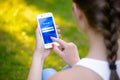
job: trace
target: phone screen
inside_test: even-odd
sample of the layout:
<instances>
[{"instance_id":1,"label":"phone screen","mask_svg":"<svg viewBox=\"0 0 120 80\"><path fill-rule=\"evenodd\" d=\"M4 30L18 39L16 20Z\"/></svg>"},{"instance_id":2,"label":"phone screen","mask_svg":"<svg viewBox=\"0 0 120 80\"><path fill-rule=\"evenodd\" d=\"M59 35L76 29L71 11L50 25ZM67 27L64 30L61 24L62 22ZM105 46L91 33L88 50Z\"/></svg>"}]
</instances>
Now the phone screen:
<instances>
[{"instance_id":1,"label":"phone screen","mask_svg":"<svg viewBox=\"0 0 120 80\"><path fill-rule=\"evenodd\" d=\"M52 37L56 37L57 39L57 34L55 28L54 21L53 23L53 18L52 17L49 17L45 18L41 18L38 20L40 25L40 29L41 27L40 31L41 30L44 42L44 44L52 43L54 41L50 39L51 35Z\"/></svg>"}]
</instances>

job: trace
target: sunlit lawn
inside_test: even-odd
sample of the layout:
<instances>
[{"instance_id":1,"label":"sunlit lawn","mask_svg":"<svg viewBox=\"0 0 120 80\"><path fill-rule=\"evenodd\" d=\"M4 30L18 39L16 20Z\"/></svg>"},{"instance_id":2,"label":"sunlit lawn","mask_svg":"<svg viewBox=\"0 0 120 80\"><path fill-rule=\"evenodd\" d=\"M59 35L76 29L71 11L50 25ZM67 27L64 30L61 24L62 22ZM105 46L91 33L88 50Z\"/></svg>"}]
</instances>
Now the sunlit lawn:
<instances>
[{"instance_id":1,"label":"sunlit lawn","mask_svg":"<svg viewBox=\"0 0 120 80\"><path fill-rule=\"evenodd\" d=\"M81 57L84 57L87 52L88 47L87 49L88 42L87 44L87 39L78 29L75 24L76 24L72 16L72 1L64 0L0 0L0 80L26 80L29 70L32 58L32 54L33 54L35 47L35 33L36 19L36 15L42 13L47 12L51 12L54 14L55 18L55 22L59 25L62 32L61 33L62 37L61 38L66 41L71 42L71 41L75 43L78 47L79 51ZM49 67L50 67L54 68L58 70L62 69L62 67L66 65L54 52L52 52L45 62L44 68Z\"/></svg>"}]
</instances>

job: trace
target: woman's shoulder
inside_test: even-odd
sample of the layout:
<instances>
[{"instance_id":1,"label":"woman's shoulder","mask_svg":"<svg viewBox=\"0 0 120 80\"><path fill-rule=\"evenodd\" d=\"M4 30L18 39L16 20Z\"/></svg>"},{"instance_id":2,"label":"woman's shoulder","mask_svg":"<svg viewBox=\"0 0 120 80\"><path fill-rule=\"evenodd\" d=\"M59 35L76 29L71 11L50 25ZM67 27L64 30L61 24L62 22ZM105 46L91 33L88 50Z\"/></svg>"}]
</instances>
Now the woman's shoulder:
<instances>
[{"instance_id":1,"label":"woman's shoulder","mask_svg":"<svg viewBox=\"0 0 120 80\"><path fill-rule=\"evenodd\" d=\"M76 66L70 69L59 72L49 78L48 80L101 80L99 76L97 74L90 70L84 67L78 67Z\"/></svg>"},{"instance_id":2,"label":"woman's shoulder","mask_svg":"<svg viewBox=\"0 0 120 80\"><path fill-rule=\"evenodd\" d=\"M109 63L105 60L96 59L92 58L83 58L83 59L79 61L76 65L77 66L82 66L92 71L98 75L104 80L108 80L110 76L110 74Z\"/></svg>"}]
</instances>

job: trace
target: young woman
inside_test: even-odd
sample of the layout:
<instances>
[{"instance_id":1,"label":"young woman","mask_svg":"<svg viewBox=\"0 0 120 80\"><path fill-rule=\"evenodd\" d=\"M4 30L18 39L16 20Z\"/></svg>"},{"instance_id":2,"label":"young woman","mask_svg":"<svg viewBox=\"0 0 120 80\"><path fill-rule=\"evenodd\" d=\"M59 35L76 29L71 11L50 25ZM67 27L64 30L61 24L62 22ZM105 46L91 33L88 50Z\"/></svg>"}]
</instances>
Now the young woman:
<instances>
[{"instance_id":1,"label":"young woman","mask_svg":"<svg viewBox=\"0 0 120 80\"><path fill-rule=\"evenodd\" d=\"M60 44L60 47L58 47L54 45L53 48L54 51L71 67L70 69L59 71L61 72L57 72L54 70L46 70L46 72L43 71L43 75L42 72L42 68L44 61L50 53L52 49L46 50L45 48L44 50L43 44L44 43L40 42L41 37L39 33L38 29L36 29L36 36L37 40L36 49L33 56L33 59L30 71L28 78L28 80L41 80L45 77L48 77L45 79L50 80L120 80L120 49L117 47L120 46L120 42L118 38L119 36L120 18L120 0L73 0L73 8L74 16L79 27L89 38L89 51L86 57L82 59L79 58L77 47L72 43L68 43L60 39L58 39L51 37L52 39Z\"/></svg>"}]
</instances>

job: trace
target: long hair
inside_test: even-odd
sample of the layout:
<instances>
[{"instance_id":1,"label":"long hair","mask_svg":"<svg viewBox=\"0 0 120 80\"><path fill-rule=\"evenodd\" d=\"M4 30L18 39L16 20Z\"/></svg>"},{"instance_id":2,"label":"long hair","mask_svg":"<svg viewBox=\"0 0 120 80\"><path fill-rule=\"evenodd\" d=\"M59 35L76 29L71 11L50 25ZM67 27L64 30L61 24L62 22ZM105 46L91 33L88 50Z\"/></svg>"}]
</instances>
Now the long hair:
<instances>
[{"instance_id":1,"label":"long hair","mask_svg":"<svg viewBox=\"0 0 120 80\"><path fill-rule=\"evenodd\" d=\"M73 0L85 14L85 15L87 18L88 22L91 26L94 29L100 32L104 37L104 41L107 51L106 50L107 58L107 59L109 63L109 67L111 71L110 80L120 80L116 71L116 65L115 63L117 58L118 44L118 32L120 25L120 0Z\"/></svg>"}]
</instances>

